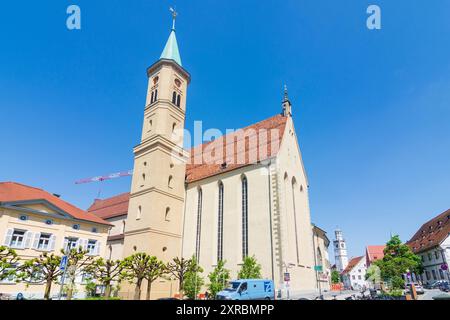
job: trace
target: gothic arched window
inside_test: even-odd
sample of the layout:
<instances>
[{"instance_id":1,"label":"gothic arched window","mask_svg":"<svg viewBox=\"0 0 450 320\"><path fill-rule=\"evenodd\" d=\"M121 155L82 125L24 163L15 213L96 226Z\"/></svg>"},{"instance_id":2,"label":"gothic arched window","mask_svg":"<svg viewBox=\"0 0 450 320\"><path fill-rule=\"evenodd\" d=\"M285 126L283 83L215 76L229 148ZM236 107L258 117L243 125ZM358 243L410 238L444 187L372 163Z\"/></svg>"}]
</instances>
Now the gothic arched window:
<instances>
[{"instance_id":1,"label":"gothic arched window","mask_svg":"<svg viewBox=\"0 0 450 320\"><path fill-rule=\"evenodd\" d=\"M223 209L224 187L222 182L219 182L219 186L218 209L218 237L217 256L217 260L219 261L223 260Z\"/></svg>"},{"instance_id":2,"label":"gothic arched window","mask_svg":"<svg viewBox=\"0 0 450 320\"><path fill-rule=\"evenodd\" d=\"M174 90L172 97L172 103L175 104L176 104L176 100L177 96L176 92Z\"/></svg>"},{"instance_id":3,"label":"gothic arched window","mask_svg":"<svg viewBox=\"0 0 450 320\"><path fill-rule=\"evenodd\" d=\"M158 91L156 88L155 92L154 101L157 101L158 97Z\"/></svg>"},{"instance_id":4,"label":"gothic arched window","mask_svg":"<svg viewBox=\"0 0 450 320\"><path fill-rule=\"evenodd\" d=\"M200 187L198 190L198 195L197 214L197 222L196 241L196 255L197 263L199 263L200 255L201 227L202 206L202 190Z\"/></svg>"},{"instance_id":5,"label":"gothic arched window","mask_svg":"<svg viewBox=\"0 0 450 320\"><path fill-rule=\"evenodd\" d=\"M299 255L298 238L297 221L296 202L296 195L297 183L295 177L293 177L292 180L292 193L293 207L294 225L295 235L296 251L297 263L299 263Z\"/></svg>"},{"instance_id":6,"label":"gothic arched window","mask_svg":"<svg viewBox=\"0 0 450 320\"><path fill-rule=\"evenodd\" d=\"M153 103L154 101L154 92L152 91L151 95L151 99L150 103Z\"/></svg>"},{"instance_id":7,"label":"gothic arched window","mask_svg":"<svg viewBox=\"0 0 450 320\"><path fill-rule=\"evenodd\" d=\"M179 108L180 106L181 97L179 94L177 97L177 102L176 104Z\"/></svg>"},{"instance_id":8,"label":"gothic arched window","mask_svg":"<svg viewBox=\"0 0 450 320\"><path fill-rule=\"evenodd\" d=\"M244 175L241 180L242 188L242 254L244 260L248 255L248 184L247 179Z\"/></svg>"}]
</instances>

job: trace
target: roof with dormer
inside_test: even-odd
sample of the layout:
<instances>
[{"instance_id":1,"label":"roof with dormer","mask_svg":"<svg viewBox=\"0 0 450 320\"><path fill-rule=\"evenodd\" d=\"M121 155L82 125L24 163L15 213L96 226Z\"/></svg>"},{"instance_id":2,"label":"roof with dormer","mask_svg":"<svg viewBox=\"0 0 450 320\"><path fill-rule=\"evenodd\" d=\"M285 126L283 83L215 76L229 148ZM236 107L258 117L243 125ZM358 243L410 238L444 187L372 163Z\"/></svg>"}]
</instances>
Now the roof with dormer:
<instances>
[{"instance_id":1,"label":"roof with dormer","mask_svg":"<svg viewBox=\"0 0 450 320\"><path fill-rule=\"evenodd\" d=\"M443 241L450 235L450 209L435 217L423 224L420 228L406 244L416 253L420 253L434 247L438 246Z\"/></svg>"}]
</instances>

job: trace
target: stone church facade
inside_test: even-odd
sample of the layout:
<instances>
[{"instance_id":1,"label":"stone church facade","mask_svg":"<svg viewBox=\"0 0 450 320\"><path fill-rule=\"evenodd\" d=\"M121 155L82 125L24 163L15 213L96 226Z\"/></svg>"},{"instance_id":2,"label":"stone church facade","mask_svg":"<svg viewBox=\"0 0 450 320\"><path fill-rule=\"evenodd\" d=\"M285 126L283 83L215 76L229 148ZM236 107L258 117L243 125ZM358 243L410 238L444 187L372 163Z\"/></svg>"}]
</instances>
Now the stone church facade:
<instances>
[{"instance_id":1,"label":"stone church facade","mask_svg":"<svg viewBox=\"0 0 450 320\"><path fill-rule=\"evenodd\" d=\"M204 270L204 276L213 270L219 260L226 260L226 268L231 269L231 277L235 279L245 256L254 256L261 265L263 278L274 280L277 289L285 290L287 284L284 280L285 272L290 274L289 291L309 291L317 289L317 277L314 267L315 252L309 205L308 182L292 117L292 107L286 90L279 113L267 119L189 150L183 149L183 132L186 113L190 109L186 101L190 75L182 66L175 33L173 28L160 59L147 70L148 86L141 142L134 149L134 169L130 193L103 200L97 200L88 211L114 224L108 243L110 248L105 257L125 257L137 252L146 252L166 262L181 256L187 258L196 257ZM178 289L176 281L162 279L152 284L152 298L172 296ZM132 298L133 287L123 283L122 296ZM142 296L147 288L145 283L142 287Z\"/></svg>"}]
</instances>

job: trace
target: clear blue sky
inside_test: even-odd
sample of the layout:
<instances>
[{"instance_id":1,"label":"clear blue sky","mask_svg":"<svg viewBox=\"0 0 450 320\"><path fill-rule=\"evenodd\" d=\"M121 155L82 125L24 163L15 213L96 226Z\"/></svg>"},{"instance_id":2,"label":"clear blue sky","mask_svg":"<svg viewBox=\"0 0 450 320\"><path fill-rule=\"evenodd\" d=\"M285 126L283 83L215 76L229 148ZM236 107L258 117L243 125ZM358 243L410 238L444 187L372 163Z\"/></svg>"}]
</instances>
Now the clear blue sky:
<instances>
[{"instance_id":1,"label":"clear blue sky","mask_svg":"<svg viewBox=\"0 0 450 320\"><path fill-rule=\"evenodd\" d=\"M279 113L283 84L288 83L296 127L309 179L312 220L331 234L337 224L344 232L351 256L362 254L366 244L383 244L392 231L406 241L422 223L450 207L450 2L446 0L424 1L345 0L239 1L211 1L176 0L179 13L177 35L184 66L193 75L188 98L187 128L192 128L193 120L202 120L204 128L238 128ZM74 185L76 179L131 169L133 164L132 147L139 143L147 83L145 69L159 57L169 33L171 20L168 9L172 1L114 1L10 1L3 3L0 13L0 92L1 126L0 181L16 181L44 188L83 208L87 208L97 194L98 185ZM382 7L382 31L369 31L365 26L367 5L375 3ZM70 31L65 28L66 8L74 2L82 9L82 31ZM103 196L129 191L130 177L104 183Z\"/></svg>"}]
</instances>

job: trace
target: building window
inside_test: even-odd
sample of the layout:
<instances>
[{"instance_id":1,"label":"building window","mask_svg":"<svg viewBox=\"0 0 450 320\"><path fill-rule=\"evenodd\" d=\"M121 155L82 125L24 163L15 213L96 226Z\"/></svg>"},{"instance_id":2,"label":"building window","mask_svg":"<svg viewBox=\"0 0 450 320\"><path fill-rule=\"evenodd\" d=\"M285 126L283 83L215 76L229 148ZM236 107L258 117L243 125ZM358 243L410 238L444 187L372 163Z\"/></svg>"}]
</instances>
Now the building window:
<instances>
[{"instance_id":1,"label":"building window","mask_svg":"<svg viewBox=\"0 0 450 320\"><path fill-rule=\"evenodd\" d=\"M87 244L87 250L89 255L96 255L97 253L97 241L95 240L89 240Z\"/></svg>"},{"instance_id":2,"label":"building window","mask_svg":"<svg viewBox=\"0 0 450 320\"><path fill-rule=\"evenodd\" d=\"M355 275L352 275L352 279L355 280L356 279Z\"/></svg>"},{"instance_id":3,"label":"building window","mask_svg":"<svg viewBox=\"0 0 450 320\"><path fill-rule=\"evenodd\" d=\"M295 237L296 251L296 255L298 265L300 263L299 256L298 237L297 221L296 202L296 193L297 183L295 177L293 177L292 180L292 197L293 205L294 225Z\"/></svg>"},{"instance_id":4,"label":"building window","mask_svg":"<svg viewBox=\"0 0 450 320\"><path fill-rule=\"evenodd\" d=\"M95 227L94 227L91 229L92 233L97 233L98 231L99 230Z\"/></svg>"},{"instance_id":5,"label":"building window","mask_svg":"<svg viewBox=\"0 0 450 320\"><path fill-rule=\"evenodd\" d=\"M75 224L71 227L75 230L79 230L80 229L80 225L79 224Z\"/></svg>"},{"instance_id":6,"label":"building window","mask_svg":"<svg viewBox=\"0 0 450 320\"><path fill-rule=\"evenodd\" d=\"M200 187L198 190L198 195L197 214L197 222L196 241L196 254L197 264L199 261L200 257L200 253L201 233L201 226L202 206L202 190Z\"/></svg>"},{"instance_id":7,"label":"building window","mask_svg":"<svg viewBox=\"0 0 450 320\"><path fill-rule=\"evenodd\" d=\"M53 220L49 219L48 218L45 222L46 225L52 225L53 224Z\"/></svg>"},{"instance_id":8,"label":"building window","mask_svg":"<svg viewBox=\"0 0 450 320\"><path fill-rule=\"evenodd\" d=\"M37 249L40 250L45 251L49 250L50 246L51 236L51 234L40 233L38 240Z\"/></svg>"},{"instance_id":9,"label":"building window","mask_svg":"<svg viewBox=\"0 0 450 320\"><path fill-rule=\"evenodd\" d=\"M154 101L157 101L158 99L158 91L156 88L155 92Z\"/></svg>"},{"instance_id":10,"label":"building window","mask_svg":"<svg viewBox=\"0 0 450 320\"><path fill-rule=\"evenodd\" d=\"M439 271L440 279L444 280L445 279L444 274L442 269L439 269Z\"/></svg>"},{"instance_id":11,"label":"building window","mask_svg":"<svg viewBox=\"0 0 450 320\"><path fill-rule=\"evenodd\" d=\"M176 104L179 108L180 106L181 97L179 94L177 97L177 102Z\"/></svg>"},{"instance_id":12,"label":"building window","mask_svg":"<svg viewBox=\"0 0 450 320\"><path fill-rule=\"evenodd\" d=\"M361 275L358 275L358 280L361 280Z\"/></svg>"},{"instance_id":13,"label":"building window","mask_svg":"<svg viewBox=\"0 0 450 320\"><path fill-rule=\"evenodd\" d=\"M170 209L171 208L167 207L165 213L165 219L166 221L170 221Z\"/></svg>"},{"instance_id":14,"label":"building window","mask_svg":"<svg viewBox=\"0 0 450 320\"><path fill-rule=\"evenodd\" d=\"M430 280L430 275L429 271L426 271L425 276L426 274L426 279L429 280Z\"/></svg>"},{"instance_id":15,"label":"building window","mask_svg":"<svg viewBox=\"0 0 450 320\"><path fill-rule=\"evenodd\" d=\"M439 260L439 252L437 251L435 251L435 259L438 260Z\"/></svg>"},{"instance_id":16,"label":"building window","mask_svg":"<svg viewBox=\"0 0 450 320\"><path fill-rule=\"evenodd\" d=\"M140 206L138 206L137 214L136 219L137 220L141 219L142 207Z\"/></svg>"},{"instance_id":17,"label":"building window","mask_svg":"<svg viewBox=\"0 0 450 320\"><path fill-rule=\"evenodd\" d=\"M19 219L22 221L27 221L28 220L28 216L24 215L20 215Z\"/></svg>"},{"instance_id":18,"label":"building window","mask_svg":"<svg viewBox=\"0 0 450 320\"><path fill-rule=\"evenodd\" d=\"M173 179L174 178L170 175L168 179L168 188L172 189L173 187L173 182L172 184Z\"/></svg>"},{"instance_id":19,"label":"building window","mask_svg":"<svg viewBox=\"0 0 450 320\"><path fill-rule=\"evenodd\" d=\"M78 245L78 238L65 238L64 243L64 249L65 251L69 251L73 249L77 249Z\"/></svg>"},{"instance_id":20,"label":"building window","mask_svg":"<svg viewBox=\"0 0 450 320\"><path fill-rule=\"evenodd\" d=\"M433 270L432 271L433 280L437 280L436 272L437 271Z\"/></svg>"},{"instance_id":21,"label":"building window","mask_svg":"<svg viewBox=\"0 0 450 320\"><path fill-rule=\"evenodd\" d=\"M26 231L20 230L14 230L12 234L11 240L9 244L11 248L23 248L25 243L25 235Z\"/></svg>"},{"instance_id":22,"label":"building window","mask_svg":"<svg viewBox=\"0 0 450 320\"><path fill-rule=\"evenodd\" d=\"M242 184L242 253L243 261L248 255L248 183L247 179L244 175L241 182Z\"/></svg>"},{"instance_id":23,"label":"building window","mask_svg":"<svg viewBox=\"0 0 450 320\"><path fill-rule=\"evenodd\" d=\"M431 261L432 261L432 254L430 253L428 253L428 260Z\"/></svg>"},{"instance_id":24,"label":"building window","mask_svg":"<svg viewBox=\"0 0 450 320\"><path fill-rule=\"evenodd\" d=\"M151 99L150 103L153 103L154 101L154 93L152 90L151 95Z\"/></svg>"},{"instance_id":25,"label":"building window","mask_svg":"<svg viewBox=\"0 0 450 320\"><path fill-rule=\"evenodd\" d=\"M217 260L219 261L223 260L223 203L224 191L224 187L222 182L219 182L219 189L218 210L218 239L217 256Z\"/></svg>"},{"instance_id":26,"label":"building window","mask_svg":"<svg viewBox=\"0 0 450 320\"><path fill-rule=\"evenodd\" d=\"M174 90L172 97L172 103L175 104L176 104L176 100L177 96L176 92Z\"/></svg>"}]
</instances>

